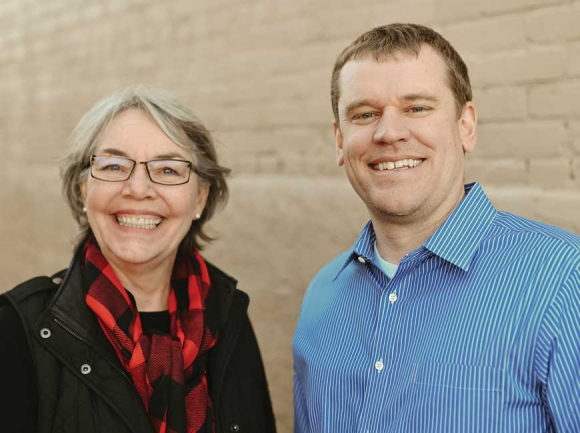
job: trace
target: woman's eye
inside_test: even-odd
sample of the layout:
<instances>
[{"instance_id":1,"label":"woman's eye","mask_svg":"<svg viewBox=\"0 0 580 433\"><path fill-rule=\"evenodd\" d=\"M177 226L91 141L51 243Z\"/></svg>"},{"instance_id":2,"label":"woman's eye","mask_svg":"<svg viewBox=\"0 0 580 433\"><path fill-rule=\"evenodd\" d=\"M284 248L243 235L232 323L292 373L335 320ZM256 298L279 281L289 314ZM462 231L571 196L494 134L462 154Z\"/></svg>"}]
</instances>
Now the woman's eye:
<instances>
[{"instance_id":1,"label":"woman's eye","mask_svg":"<svg viewBox=\"0 0 580 433\"><path fill-rule=\"evenodd\" d=\"M163 169L162 167L161 173L165 175L177 175L178 173L177 171L169 167L164 167Z\"/></svg>"},{"instance_id":2,"label":"woman's eye","mask_svg":"<svg viewBox=\"0 0 580 433\"><path fill-rule=\"evenodd\" d=\"M101 170L106 171L118 171L122 170L122 167L120 165L116 164L108 164L110 165L103 166L101 169Z\"/></svg>"}]
</instances>

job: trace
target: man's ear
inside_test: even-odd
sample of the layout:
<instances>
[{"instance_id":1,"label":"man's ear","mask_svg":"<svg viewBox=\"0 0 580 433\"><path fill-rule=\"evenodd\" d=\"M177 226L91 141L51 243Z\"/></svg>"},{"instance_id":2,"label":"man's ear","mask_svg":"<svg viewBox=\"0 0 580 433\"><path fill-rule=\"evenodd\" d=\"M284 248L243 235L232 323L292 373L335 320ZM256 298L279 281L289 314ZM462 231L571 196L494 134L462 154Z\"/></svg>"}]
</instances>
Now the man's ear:
<instances>
[{"instance_id":1,"label":"man's ear","mask_svg":"<svg viewBox=\"0 0 580 433\"><path fill-rule=\"evenodd\" d=\"M333 123L336 149L337 163L338 166L342 166L344 164L343 147L343 137L340 128L339 124L335 121Z\"/></svg>"},{"instance_id":2,"label":"man's ear","mask_svg":"<svg viewBox=\"0 0 580 433\"><path fill-rule=\"evenodd\" d=\"M477 124L477 114L475 106L472 101L468 101L464 107L461 116L458 121L459 123L459 129L461 137L462 145L464 152L469 153L475 149L477 138L476 134Z\"/></svg>"}]
</instances>

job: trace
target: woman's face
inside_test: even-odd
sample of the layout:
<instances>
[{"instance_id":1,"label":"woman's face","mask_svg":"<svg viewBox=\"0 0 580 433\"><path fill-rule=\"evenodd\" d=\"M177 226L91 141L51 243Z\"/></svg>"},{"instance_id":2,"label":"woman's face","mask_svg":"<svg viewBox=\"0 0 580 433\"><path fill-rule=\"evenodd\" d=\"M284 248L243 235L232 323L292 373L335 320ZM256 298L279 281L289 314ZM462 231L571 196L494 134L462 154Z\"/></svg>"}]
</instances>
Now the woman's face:
<instances>
[{"instance_id":1,"label":"woman's face","mask_svg":"<svg viewBox=\"0 0 580 433\"><path fill-rule=\"evenodd\" d=\"M118 114L104 132L95 151L96 155L122 156L138 161L131 176L127 181L113 182L99 180L89 175L81 185L88 222L104 255L112 266L123 268L134 265L167 266L172 267L178 247L198 214L202 214L210 187L200 181L193 171L187 184L175 185L165 185L153 183L146 172L146 166L138 162L160 159L178 159L192 161L190 154L170 140L149 115L138 109L129 109Z\"/></svg>"}]
</instances>

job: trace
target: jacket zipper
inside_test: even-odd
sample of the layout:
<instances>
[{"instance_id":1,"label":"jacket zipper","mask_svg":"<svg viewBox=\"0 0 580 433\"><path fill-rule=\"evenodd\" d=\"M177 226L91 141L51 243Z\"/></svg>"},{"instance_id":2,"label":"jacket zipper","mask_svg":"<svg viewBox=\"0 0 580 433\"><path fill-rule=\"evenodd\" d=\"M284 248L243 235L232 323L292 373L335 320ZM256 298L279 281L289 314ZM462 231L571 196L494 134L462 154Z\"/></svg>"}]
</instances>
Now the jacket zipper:
<instances>
[{"instance_id":1,"label":"jacket zipper","mask_svg":"<svg viewBox=\"0 0 580 433\"><path fill-rule=\"evenodd\" d=\"M138 398L141 399L132 381L125 371L122 370L108 359L108 357L104 355L94 348L93 348L96 352L100 354L113 368L123 375L128 382L132 385L131 387L135 392ZM90 346L87 341L72 330L57 318L56 317L52 320L67 332L75 338L84 343ZM128 421L129 420L125 420L125 424L126 423L130 430L134 431L134 429Z\"/></svg>"},{"instance_id":2,"label":"jacket zipper","mask_svg":"<svg viewBox=\"0 0 580 433\"><path fill-rule=\"evenodd\" d=\"M57 318L53 318L54 322L56 323L66 331L74 337L88 346L88 342L83 338L73 331ZM113 363L105 356L102 353L101 356L114 368L120 373L133 385L132 381L126 373ZM94 347L93 350L97 350Z\"/></svg>"}]
</instances>

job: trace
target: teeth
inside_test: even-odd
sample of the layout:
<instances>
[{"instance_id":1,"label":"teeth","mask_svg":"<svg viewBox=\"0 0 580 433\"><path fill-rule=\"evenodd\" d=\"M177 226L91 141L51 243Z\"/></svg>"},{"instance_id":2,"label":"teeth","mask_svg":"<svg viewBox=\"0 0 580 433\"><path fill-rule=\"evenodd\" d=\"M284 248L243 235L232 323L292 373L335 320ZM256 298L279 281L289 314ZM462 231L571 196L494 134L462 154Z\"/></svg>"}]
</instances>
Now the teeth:
<instances>
[{"instance_id":1,"label":"teeth","mask_svg":"<svg viewBox=\"0 0 580 433\"><path fill-rule=\"evenodd\" d=\"M373 168L380 171L387 170L391 170L397 168L401 168L405 167L412 168L417 166L421 164L424 160L416 159L405 159L392 162L393 161L384 162L374 165Z\"/></svg>"},{"instance_id":2,"label":"teeth","mask_svg":"<svg viewBox=\"0 0 580 433\"><path fill-rule=\"evenodd\" d=\"M156 227L161 223L162 219L160 218L150 218L123 216L117 216L116 218L119 225L133 228L148 229L152 229Z\"/></svg>"}]
</instances>

